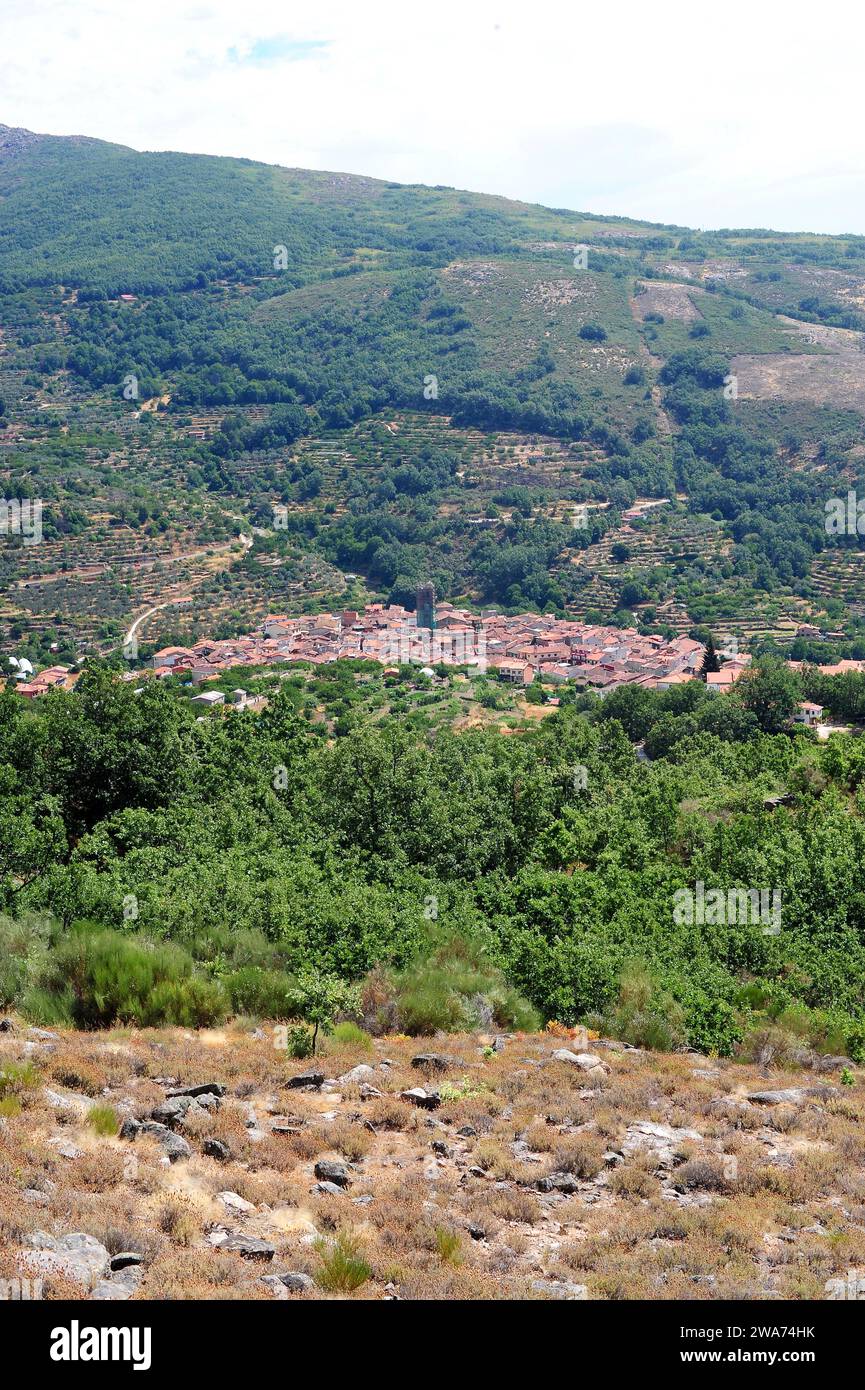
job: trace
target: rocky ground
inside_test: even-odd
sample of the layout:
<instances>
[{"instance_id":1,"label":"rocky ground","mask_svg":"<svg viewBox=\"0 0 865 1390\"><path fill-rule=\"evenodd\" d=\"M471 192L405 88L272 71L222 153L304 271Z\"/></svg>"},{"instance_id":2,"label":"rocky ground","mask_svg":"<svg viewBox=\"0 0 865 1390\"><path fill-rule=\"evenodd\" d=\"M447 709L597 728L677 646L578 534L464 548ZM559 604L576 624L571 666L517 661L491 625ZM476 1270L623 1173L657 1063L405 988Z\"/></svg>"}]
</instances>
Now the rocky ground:
<instances>
[{"instance_id":1,"label":"rocky ground","mask_svg":"<svg viewBox=\"0 0 865 1390\"><path fill-rule=\"evenodd\" d=\"M0 1020L0 1279L28 1280L45 1298L370 1299L790 1299L827 1297L827 1283L865 1265L865 1085L858 1069L779 1072L686 1054L659 1055L584 1036L389 1038L325 1051L310 1062L295 1061L275 1045L274 1030L53 1032Z\"/></svg>"}]
</instances>

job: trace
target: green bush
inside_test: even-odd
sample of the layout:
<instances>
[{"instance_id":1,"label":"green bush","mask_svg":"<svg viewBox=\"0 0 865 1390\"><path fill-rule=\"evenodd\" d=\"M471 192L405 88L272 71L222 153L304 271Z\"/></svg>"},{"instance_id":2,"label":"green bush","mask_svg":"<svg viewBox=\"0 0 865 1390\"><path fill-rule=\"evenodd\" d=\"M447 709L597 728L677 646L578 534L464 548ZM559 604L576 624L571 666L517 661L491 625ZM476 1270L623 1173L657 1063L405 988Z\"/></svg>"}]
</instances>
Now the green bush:
<instances>
[{"instance_id":1,"label":"green bush","mask_svg":"<svg viewBox=\"0 0 865 1390\"><path fill-rule=\"evenodd\" d=\"M429 1034L439 1031L453 1032L494 1026L521 1031L533 1031L541 1025L538 1015L530 1004L508 985L502 972L487 959L481 944L468 938L454 935L443 939L432 954L396 976L394 984L399 1028L408 1034Z\"/></svg>"},{"instance_id":2,"label":"green bush","mask_svg":"<svg viewBox=\"0 0 865 1390\"><path fill-rule=\"evenodd\" d=\"M317 1276L317 1282L322 1289L328 1292L350 1292L359 1287L371 1277L372 1269L360 1254L355 1240L349 1233L341 1232L334 1241L318 1240L315 1247L321 1258L321 1268Z\"/></svg>"},{"instance_id":3,"label":"green bush","mask_svg":"<svg viewBox=\"0 0 865 1390\"><path fill-rule=\"evenodd\" d=\"M112 1137L117 1134L119 1126L118 1116L113 1106L105 1104L97 1104L92 1107L87 1116L87 1124L95 1133L103 1137Z\"/></svg>"},{"instance_id":4,"label":"green bush","mask_svg":"<svg viewBox=\"0 0 865 1390\"><path fill-rule=\"evenodd\" d=\"M290 977L281 972L252 965L242 967L224 978L222 982L230 1000L232 1012L259 1018L281 1020L288 1019L287 996L291 983Z\"/></svg>"},{"instance_id":5,"label":"green bush","mask_svg":"<svg viewBox=\"0 0 865 1390\"><path fill-rule=\"evenodd\" d=\"M353 1047L367 1051L371 1051L373 1046L372 1039L368 1033L357 1024L349 1020L344 1020L334 1026L331 1037L331 1041L334 1046Z\"/></svg>"},{"instance_id":6,"label":"green bush","mask_svg":"<svg viewBox=\"0 0 865 1390\"><path fill-rule=\"evenodd\" d=\"M672 996L661 988L645 966L640 963L631 963L623 969L620 979L618 1000L602 1014L589 1016L589 1026L631 1045L659 1051L671 1051L683 1042L685 1034L685 1012Z\"/></svg>"},{"instance_id":7,"label":"green bush","mask_svg":"<svg viewBox=\"0 0 865 1390\"><path fill-rule=\"evenodd\" d=\"M156 944L89 924L80 924L64 936L58 936L39 973L33 993L25 999L25 1007L30 1006L44 1018L51 1010L51 1000L56 1000L57 1012L69 1015L73 1025L82 1028L108 1027L118 1021L147 1026L166 1024L205 1026L225 1019L228 1001L220 985L192 974L193 963L188 954L175 944Z\"/></svg>"},{"instance_id":8,"label":"green bush","mask_svg":"<svg viewBox=\"0 0 865 1390\"><path fill-rule=\"evenodd\" d=\"M7 1061L0 1069L0 1099L4 1099L9 1096L17 1096L26 1091L34 1089L38 1085L40 1077L38 1071L31 1062L16 1063Z\"/></svg>"}]
</instances>

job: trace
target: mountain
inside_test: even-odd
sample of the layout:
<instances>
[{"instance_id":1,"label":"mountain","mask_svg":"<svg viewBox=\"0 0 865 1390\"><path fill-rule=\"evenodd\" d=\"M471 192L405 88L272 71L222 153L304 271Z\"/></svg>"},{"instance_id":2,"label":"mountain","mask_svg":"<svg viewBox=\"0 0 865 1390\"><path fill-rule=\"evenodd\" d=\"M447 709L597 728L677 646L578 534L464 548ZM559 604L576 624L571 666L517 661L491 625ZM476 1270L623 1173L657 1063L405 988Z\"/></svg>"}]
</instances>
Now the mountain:
<instances>
[{"instance_id":1,"label":"mountain","mask_svg":"<svg viewBox=\"0 0 865 1390\"><path fill-rule=\"evenodd\" d=\"M743 230L710 233L518 203L497 197L207 156L140 152L94 139L42 136L0 125L1 461L7 497L43 500L41 544L10 538L0 557L2 645L18 652L108 650L134 617L166 598L193 598L183 610L166 607L147 622L146 639L238 629L271 608L331 606L379 595L408 600L420 579L432 578L441 596L682 630L702 625L720 638L791 643L803 624L821 630L828 655L865 655L865 597L856 537L826 535L825 504L860 483L865 402L865 239ZM284 528L274 527L274 507L287 508Z\"/></svg>"}]
</instances>

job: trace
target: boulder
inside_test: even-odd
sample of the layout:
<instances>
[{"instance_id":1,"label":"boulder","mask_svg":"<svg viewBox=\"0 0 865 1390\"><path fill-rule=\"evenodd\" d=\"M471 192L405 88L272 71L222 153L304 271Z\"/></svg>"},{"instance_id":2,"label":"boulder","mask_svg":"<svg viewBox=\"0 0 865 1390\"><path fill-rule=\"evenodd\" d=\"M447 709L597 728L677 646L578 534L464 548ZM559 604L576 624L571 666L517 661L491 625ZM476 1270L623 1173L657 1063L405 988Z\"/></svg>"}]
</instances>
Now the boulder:
<instances>
[{"instance_id":1,"label":"boulder","mask_svg":"<svg viewBox=\"0 0 865 1390\"><path fill-rule=\"evenodd\" d=\"M327 1180L316 1183L311 1190L314 1194L319 1195L340 1196L344 1195L344 1189L340 1186L331 1181Z\"/></svg>"},{"instance_id":2,"label":"boulder","mask_svg":"<svg viewBox=\"0 0 865 1390\"><path fill-rule=\"evenodd\" d=\"M367 1064L359 1064L338 1078L338 1084L344 1084L359 1083L374 1075L374 1068Z\"/></svg>"},{"instance_id":3,"label":"boulder","mask_svg":"<svg viewBox=\"0 0 865 1390\"><path fill-rule=\"evenodd\" d=\"M836 1094L834 1088L822 1085L817 1086L788 1088L784 1089L756 1091L748 1094L747 1098L751 1103L760 1105L793 1104L801 1104L810 1099L814 1098L827 1099Z\"/></svg>"},{"instance_id":4,"label":"boulder","mask_svg":"<svg viewBox=\"0 0 865 1390\"><path fill-rule=\"evenodd\" d=\"M115 1273L127 1268L135 1266L140 1266L144 1261L144 1257L140 1252L130 1251L119 1252L110 1258L110 1270Z\"/></svg>"},{"instance_id":5,"label":"boulder","mask_svg":"<svg viewBox=\"0 0 865 1390\"><path fill-rule=\"evenodd\" d=\"M110 1266L110 1253L103 1244L87 1233L73 1232L56 1239L43 1232L36 1232L29 1240L31 1248L19 1254L19 1264L30 1273L45 1277L55 1274L91 1288L108 1274Z\"/></svg>"},{"instance_id":6,"label":"boulder","mask_svg":"<svg viewBox=\"0 0 865 1390\"><path fill-rule=\"evenodd\" d=\"M151 1113L152 1119L158 1123L171 1128L182 1123L190 1112L196 1112L201 1113L197 1104L191 1097L183 1096L174 1096L166 1099L153 1109Z\"/></svg>"},{"instance_id":7,"label":"boulder","mask_svg":"<svg viewBox=\"0 0 865 1390\"><path fill-rule=\"evenodd\" d=\"M400 1092L400 1098L421 1108L430 1109L438 1108L441 1104L441 1099L437 1091L427 1092L424 1088L416 1087Z\"/></svg>"},{"instance_id":8,"label":"boulder","mask_svg":"<svg viewBox=\"0 0 865 1390\"><path fill-rule=\"evenodd\" d=\"M411 1066L416 1069L423 1069L440 1072L446 1072L452 1064L451 1059L440 1054L430 1053L421 1053L411 1058Z\"/></svg>"},{"instance_id":9,"label":"boulder","mask_svg":"<svg viewBox=\"0 0 865 1390\"><path fill-rule=\"evenodd\" d=\"M603 1072L607 1070L606 1064L596 1054L587 1052L575 1053L565 1048L556 1050L553 1054L554 1060L568 1063L587 1073L598 1071Z\"/></svg>"},{"instance_id":10,"label":"boulder","mask_svg":"<svg viewBox=\"0 0 865 1390\"><path fill-rule=\"evenodd\" d=\"M282 1283L290 1293L302 1293L313 1292L316 1287L314 1279L306 1273L294 1271L289 1271L279 1277Z\"/></svg>"},{"instance_id":11,"label":"boulder","mask_svg":"<svg viewBox=\"0 0 865 1390\"><path fill-rule=\"evenodd\" d=\"M132 1297L137 1291L143 1279L143 1270L134 1266L128 1266L116 1274L102 1280L95 1287L91 1295L92 1300L113 1301L123 1301Z\"/></svg>"},{"instance_id":12,"label":"boulder","mask_svg":"<svg viewBox=\"0 0 865 1390\"><path fill-rule=\"evenodd\" d=\"M575 1194L580 1191L580 1181L572 1173L562 1172L554 1172L546 1177L539 1179L537 1183L538 1189L543 1192L557 1191L569 1195Z\"/></svg>"},{"instance_id":13,"label":"boulder","mask_svg":"<svg viewBox=\"0 0 865 1390\"><path fill-rule=\"evenodd\" d=\"M534 1293L545 1296L552 1299L570 1301L581 1301L588 1299L588 1290L586 1285L576 1283L568 1281L557 1281L533 1280L531 1286Z\"/></svg>"},{"instance_id":14,"label":"boulder","mask_svg":"<svg viewBox=\"0 0 865 1390\"><path fill-rule=\"evenodd\" d=\"M240 1213L247 1213L255 1210L255 1205L243 1198L239 1194L229 1191L225 1191L217 1194L218 1198L227 1207Z\"/></svg>"},{"instance_id":15,"label":"boulder","mask_svg":"<svg viewBox=\"0 0 865 1390\"><path fill-rule=\"evenodd\" d=\"M196 1098L206 1095L221 1097L225 1095L226 1088L224 1084L215 1082L206 1082L183 1088L176 1088L168 1092L168 1098L176 1098L185 1097Z\"/></svg>"},{"instance_id":16,"label":"boulder","mask_svg":"<svg viewBox=\"0 0 865 1390\"><path fill-rule=\"evenodd\" d=\"M227 1161L230 1157L230 1150L228 1144L223 1141L214 1138L210 1138L205 1140L203 1147L204 1154L220 1161Z\"/></svg>"},{"instance_id":17,"label":"boulder","mask_svg":"<svg viewBox=\"0 0 865 1390\"><path fill-rule=\"evenodd\" d=\"M320 1089L326 1079L323 1072L308 1070L308 1071L300 1073L286 1080L285 1084L288 1088L293 1089L308 1087L312 1087L316 1089Z\"/></svg>"},{"instance_id":18,"label":"boulder","mask_svg":"<svg viewBox=\"0 0 865 1390\"><path fill-rule=\"evenodd\" d=\"M265 1262L272 1260L275 1254L275 1247L270 1243L255 1237L232 1232L220 1243L218 1248L240 1254L243 1258Z\"/></svg>"},{"instance_id":19,"label":"boulder","mask_svg":"<svg viewBox=\"0 0 865 1390\"><path fill-rule=\"evenodd\" d=\"M152 1136L161 1144L166 1155L171 1163L191 1157L192 1151L188 1142L180 1135L175 1133L162 1124L150 1121L141 1125L138 1132Z\"/></svg>"},{"instance_id":20,"label":"boulder","mask_svg":"<svg viewBox=\"0 0 865 1390\"><path fill-rule=\"evenodd\" d=\"M351 1183L351 1178L347 1165L341 1162L332 1160L320 1160L315 1163L314 1171L315 1177L321 1181L335 1184L340 1187L348 1187Z\"/></svg>"}]
</instances>

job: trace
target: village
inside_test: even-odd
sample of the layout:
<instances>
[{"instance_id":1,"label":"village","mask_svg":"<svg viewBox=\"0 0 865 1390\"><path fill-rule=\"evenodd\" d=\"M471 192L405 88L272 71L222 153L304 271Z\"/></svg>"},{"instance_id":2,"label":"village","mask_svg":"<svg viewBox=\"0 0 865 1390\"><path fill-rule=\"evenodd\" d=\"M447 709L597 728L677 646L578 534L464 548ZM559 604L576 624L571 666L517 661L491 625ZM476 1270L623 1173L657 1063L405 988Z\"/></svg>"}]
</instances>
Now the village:
<instances>
[{"instance_id":1,"label":"village","mask_svg":"<svg viewBox=\"0 0 865 1390\"><path fill-rule=\"evenodd\" d=\"M729 692L752 663L750 653L723 652L720 670L702 672L707 647L685 634L672 637L530 613L507 615L492 611L476 615L449 602L437 602L431 584L419 585L415 612L396 604L370 603L361 611L347 608L338 614L268 615L253 633L228 639L203 639L190 646L167 646L156 651L145 666L131 666L120 679L137 683L177 676L196 692L191 698L197 705L212 707L226 703L225 692L198 688L242 667L257 670L293 664L320 668L341 660L372 660L383 667L383 675L396 675L401 667L414 666L431 678L437 668L458 668L493 677L516 687L570 685L578 691L594 691L600 698L627 684L661 692L702 677L709 691ZM73 689L81 670L57 665L35 674L29 661L10 658L9 678L18 694L30 700L56 688ZM804 700L799 705L793 721L822 730L823 707ZM257 708L264 699L234 688L227 702L240 708ZM846 660L821 668L828 676L865 669L865 661ZM801 670L802 662L788 661L789 668Z\"/></svg>"}]
</instances>

